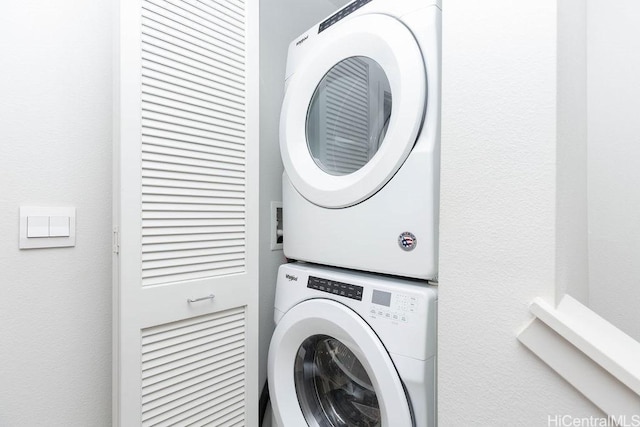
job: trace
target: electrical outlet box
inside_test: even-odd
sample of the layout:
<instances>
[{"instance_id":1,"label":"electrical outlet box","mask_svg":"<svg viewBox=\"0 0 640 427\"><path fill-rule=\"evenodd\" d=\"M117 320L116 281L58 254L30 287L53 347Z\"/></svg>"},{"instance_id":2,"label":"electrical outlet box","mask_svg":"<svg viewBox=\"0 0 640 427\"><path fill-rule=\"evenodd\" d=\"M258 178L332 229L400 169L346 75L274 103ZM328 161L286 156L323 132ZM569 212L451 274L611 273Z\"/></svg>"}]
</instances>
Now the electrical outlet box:
<instances>
[{"instance_id":1,"label":"electrical outlet box","mask_svg":"<svg viewBox=\"0 0 640 427\"><path fill-rule=\"evenodd\" d=\"M270 244L271 250L283 250L283 229L282 202L271 201L271 223Z\"/></svg>"}]
</instances>

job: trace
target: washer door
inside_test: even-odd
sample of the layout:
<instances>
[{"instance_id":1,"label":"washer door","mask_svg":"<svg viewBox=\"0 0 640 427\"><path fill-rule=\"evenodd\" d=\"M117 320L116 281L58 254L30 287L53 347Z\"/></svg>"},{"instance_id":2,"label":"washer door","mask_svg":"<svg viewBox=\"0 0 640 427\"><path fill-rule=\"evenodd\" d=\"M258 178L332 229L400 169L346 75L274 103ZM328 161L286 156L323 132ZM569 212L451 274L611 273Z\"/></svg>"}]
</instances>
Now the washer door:
<instances>
[{"instance_id":1,"label":"washer door","mask_svg":"<svg viewBox=\"0 0 640 427\"><path fill-rule=\"evenodd\" d=\"M322 299L314 299L300 303L286 313L277 325L270 345L268 367L270 393L274 415L279 424L283 426L339 427L409 427L413 425L409 403L399 376L386 350L373 330L354 312L345 306L334 301Z\"/></svg>"},{"instance_id":2,"label":"washer door","mask_svg":"<svg viewBox=\"0 0 640 427\"><path fill-rule=\"evenodd\" d=\"M415 143L422 124L426 102L426 72L420 49L410 30L396 19L385 15L370 14L356 17L322 34L316 46L308 46L314 52L301 64L290 78L283 102L280 125L281 153L286 172L297 191L310 202L326 208L338 208L351 206L369 198L388 182L406 159Z\"/></svg>"}]
</instances>

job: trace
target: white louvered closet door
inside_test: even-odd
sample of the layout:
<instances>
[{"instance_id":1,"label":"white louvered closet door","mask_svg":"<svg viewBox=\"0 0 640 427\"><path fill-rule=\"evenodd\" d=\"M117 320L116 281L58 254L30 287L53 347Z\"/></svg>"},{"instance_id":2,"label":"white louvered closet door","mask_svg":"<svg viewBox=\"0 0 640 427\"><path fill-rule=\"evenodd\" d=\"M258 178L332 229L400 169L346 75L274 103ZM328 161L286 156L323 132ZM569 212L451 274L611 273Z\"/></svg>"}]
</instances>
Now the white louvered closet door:
<instances>
[{"instance_id":1,"label":"white louvered closet door","mask_svg":"<svg viewBox=\"0 0 640 427\"><path fill-rule=\"evenodd\" d=\"M117 56L116 123L114 241L114 426L253 426L257 424L258 264L258 208L258 0L119 0Z\"/></svg>"}]
</instances>

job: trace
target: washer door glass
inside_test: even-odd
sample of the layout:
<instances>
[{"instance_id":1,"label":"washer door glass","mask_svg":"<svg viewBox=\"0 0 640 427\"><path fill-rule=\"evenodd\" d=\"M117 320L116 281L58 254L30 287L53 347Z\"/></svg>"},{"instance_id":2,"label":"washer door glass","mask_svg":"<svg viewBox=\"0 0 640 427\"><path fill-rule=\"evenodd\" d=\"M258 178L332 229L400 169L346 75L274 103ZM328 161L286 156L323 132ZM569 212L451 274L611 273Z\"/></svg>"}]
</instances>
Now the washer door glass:
<instances>
[{"instance_id":1,"label":"washer door glass","mask_svg":"<svg viewBox=\"0 0 640 427\"><path fill-rule=\"evenodd\" d=\"M356 56L341 61L332 68L328 72L319 83L311 100L307 116L306 133L308 147L315 162L322 170L331 175L346 175L361 169L376 153L383 142L391 115L392 99L390 83L382 67L376 62L368 57Z\"/></svg>"},{"instance_id":2,"label":"washer door glass","mask_svg":"<svg viewBox=\"0 0 640 427\"><path fill-rule=\"evenodd\" d=\"M305 340L299 348L294 365L295 387L302 411L309 426L332 427L381 427L381 412L373 385L363 365L349 348L338 340L326 335L315 335Z\"/></svg>"}]
</instances>

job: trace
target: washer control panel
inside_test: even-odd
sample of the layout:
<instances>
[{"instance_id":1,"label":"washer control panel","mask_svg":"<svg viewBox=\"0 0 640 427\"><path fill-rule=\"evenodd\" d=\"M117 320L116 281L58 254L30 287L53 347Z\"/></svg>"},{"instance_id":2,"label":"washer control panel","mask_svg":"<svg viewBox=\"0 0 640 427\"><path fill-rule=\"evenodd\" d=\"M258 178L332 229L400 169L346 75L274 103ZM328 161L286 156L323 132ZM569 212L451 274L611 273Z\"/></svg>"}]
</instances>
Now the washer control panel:
<instances>
[{"instance_id":1,"label":"washer control panel","mask_svg":"<svg viewBox=\"0 0 640 427\"><path fill-rule=\"evenodd\" d=\"M319 25L318 33L320 33L328 28L338 22L345 17L349 15L358 9L371 1L372 0L356 0L351 3L328 18Z\"/></svg>"},{"instance_id":2,"label":"washer control panel","mask_svg":"<svg viewBox=\"0 0 640 427\"><path fill-rule=\"evenodd\" d=\"M372 293L371 304L369 311L370 317L385 319L396 322L408 322L412 314L416 313L418 309L418 297L405 294L388 292L374 289Z\"/></svg>"},{"instance_id":3,"label":"washer control panel","mask_svg":"<svg viewBox=\"0 0 640 427\"><path fill-rule=\"evenodd\" d=\"M362 300L363 292L363 287L361 286L345 283L317 277L309 276L307 283L307 288L313 289L349 298L360 301Z\"/></svg>"}]
</instances>

